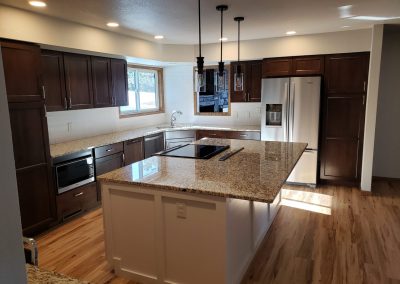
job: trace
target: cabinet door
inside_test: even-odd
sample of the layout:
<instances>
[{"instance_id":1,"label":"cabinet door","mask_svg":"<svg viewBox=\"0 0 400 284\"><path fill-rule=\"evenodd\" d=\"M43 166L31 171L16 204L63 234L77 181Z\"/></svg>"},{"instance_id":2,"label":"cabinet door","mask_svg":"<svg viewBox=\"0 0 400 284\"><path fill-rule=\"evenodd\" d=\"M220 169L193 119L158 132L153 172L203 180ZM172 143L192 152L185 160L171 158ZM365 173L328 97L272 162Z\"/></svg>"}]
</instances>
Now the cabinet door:
<instances>
[{"instance_id":1,"label":"cabinet door","mask_svg":"<svg viewBox=\"0 0 400 284\"><path fill-rule=\"evenodd\" d=\"M250 102L261 102L261 91L262 69L262 61L251 61L247 63L247 68L245 69L250 70L247 72L246 81L249 83L247 84L248 100Z\"/></svg>"},{"instance_id":2,"label":"cabinet door","mask_svg":"<svg viewBox=\"0 0 400 284\"><path fill-rule=\"evenodd\" d=\"M294 57L293 60L293 75L322 75L324 72L324 57L322 56L303 56L299 57Z\"/></svg>"},{"instance_id":3,"label":"cabinet door","mask_svg":"<svg viewBox=\"0 0 400 284\"><path fill-rule=\"evenodd\" d=\"M127 73L127 61L120 59L111 59L112 94L114 98L114 106L128 106L128 96Z\"/></svg>"},{"instance_id":4,"label":"cabinet door","mask_svg":"<svg viewBox=\"0 0 400 284\"><path fill-rule=\"evenodd\" d=\"M330 55L326 57L325 88L325 92L323 102L323 114L321 156L321 166L320 175L321 179L330 180L355 184L359 184L362 169L361 165L363 146L366 94L367 96L366 83L368 72L368 53L359 53L357 54L350 54Z\"/></svg>"},{"instance_id":5,"label":"cabinet door","mask_svg":"<svg viewBox=\"0 0 400 284\"><path fill-rule=\"evenodd\" d=\"M0 42L2 54L5 79L8 102L15 102L38 101L43 100L42 88L41 84L40 49L38 46L29 44L8 42Z\"/></svg>"},{"instance_id":6,"label":"cabinet door","mask_svg":"<svg viewBox=\"0 0 400 284\"><path fill-rule=\"evenodd\" d=\"M101 158L95 160L96 172L96 176L102 175L103 174L114 170L123 167L123 152L119 153Z\"/></svg>"},{"instance_id":7,"label":"cabinet door","mask_svg":"<svg viewBox=\"0 0 400 284\"><path fill-rule=\"evenodd\" d=\"M47 122L46 120L43 102L33 102L29 103L10 103L9 106L14 152L16 170L17 169L28 167L33 165L44 164L49 161L49 148Z\"/></svg>"},{"instance_id":8,"label":"cabinet door","mask_svg":"<svg viewBox=\"0 0 400 284\"><path fill-rule=\"evenodd\" d=\"M109 58L95 57L91 57L92 79L93 86L94 106L97 107L108 107L113 106L114 103L112 94L111 81L111 68L110 64L111 62Z\"/></svg>"},{"instance_id":9,"label":"cabinet door","mask_svg":"<svg viewBox=\"0 0 400 284\"><path fill-rule=\"evenodd\" d=\"M368 75L369 57L369 53L357 53L355 54L343 54L326 56L325 61L326 70L325 74L326 78L325 83L327 92L330 94L362 94L366 92Z\"/></svg>"},{"instance_id":10,"label":"cabinet door","mask_svg":"<svg viewBox=\"0 0 400 284\"><path fill-rule=\"evenodd\" d=\"M17 180L21 219L24 236L32 236L48 227L51 223L56 221L55 194L48 174L50 174L47 163L22 169L17 169Z\"/></svg>"},{"instance_id":11,"label":"cabinet door","mask_svg":"<svg viewBox=\"0 0 400 284\"><path fill-rule=\"evenodd\" d=\"M125 166L139 161L144 159L144 146L143 137L139 138L138 138L130 140L124 142Z\"/></svg>"},{"instance_id":12,"label":"cabinet door","mask_svg":"<svg viewBox=\"0 0 400 284\"><path fill-rule=\"evenodd\" d=\"M65 81L64 74L64 64L63 55L61 52L46 50L42 50L41 59L43 75L43 83L46 96L45 100L47 111L57 111L66 110L68 106L67 102L66 93Z\"/></svg>"},{"instance_id":13,"label":"cabinet door","mask_svg":"<svg viewBox=\"0 0 400 284\"><path fill-rule=\"evenodd\" d=\"M64 54L65 75L67 94L68 101L70 109L78 109L93 108L92 78L91 80L91 68L90 56L74 54Z\"/></svg>"},{"instance_id":14,"label":"cabinet door","mask_svg":"<svg viewBox=\"0 0 400 284\"><path fill-rule=\"evenodd\" d=\"M290 57L288 58L278 58L264 59L262 63L262 77L271 77L288 76L292 75L292 58Z\"/></svg>"},{"instance_id":15,"label":"cabinet door","mask_svg":"<svg viewBox=\"0 0 400 284\"><path fill-rule=\"evenodd\" d=\"M230 88L231 92L230 91L231 97L231 102L246 102L247 100L247 94L246 89L248 81L246 79L246 68L247 66L245 62L241 62L240 66L241 66L242 71L244 74L244 86L243 91L235 91L234 89L234 85L236 69L239 64L236 62L232 63L231 62L230 72L231 80L231 84Z\"/></svg>"},{"instance_id":16,"label":"cabinet door","mask_svg":"<svg viewBox=\"0 0 400 284\"><path fill-rule=\"evenodd\" d=\"M145 158L151 157L152 155L156 153L164 150L165 148L164 134L163 133L159 133L161 134L157 134L148 136L145 137Z\"/></svg>"}]
</instances>

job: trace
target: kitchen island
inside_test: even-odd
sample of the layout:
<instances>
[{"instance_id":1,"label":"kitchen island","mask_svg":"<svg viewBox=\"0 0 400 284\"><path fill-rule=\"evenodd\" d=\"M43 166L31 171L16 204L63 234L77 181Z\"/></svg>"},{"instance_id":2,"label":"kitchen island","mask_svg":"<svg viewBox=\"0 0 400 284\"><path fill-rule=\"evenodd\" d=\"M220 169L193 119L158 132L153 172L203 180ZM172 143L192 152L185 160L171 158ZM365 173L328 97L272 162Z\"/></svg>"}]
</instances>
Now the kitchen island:
<instances>
[{"instance_id":1,"label":"kitchen island","mask_svg":"<svg viewBox=\"0 0 400 284\"><path fill-rule=\"evenodd\" d=\"M230 145L230 151L243 147L245 149L225 161L218 160L226 151L206 160L157 156L132 164L99 177L102 192L107 260L114 269L117 275L146 283L239 283L280 208L280 190L307 146L303 143L290 143L217 139L203 139L194 143L212 145Z\"/></svg>"}]
</instances>

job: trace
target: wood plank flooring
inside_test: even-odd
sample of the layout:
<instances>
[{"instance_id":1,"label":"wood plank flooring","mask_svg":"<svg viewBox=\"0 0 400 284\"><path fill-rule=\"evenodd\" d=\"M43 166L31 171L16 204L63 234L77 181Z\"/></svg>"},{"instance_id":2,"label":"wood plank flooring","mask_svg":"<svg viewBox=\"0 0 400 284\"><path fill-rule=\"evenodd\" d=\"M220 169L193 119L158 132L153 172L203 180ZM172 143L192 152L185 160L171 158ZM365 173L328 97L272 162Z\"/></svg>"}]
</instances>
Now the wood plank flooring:
<instances>
[{"instance_id":1,"label":"wood plank flooring","mask_svg":"<svg viewBox=\"0 0 400 284\"><path fill-rule=\"evenodd\" d=\"M400 181L374 181L372 195L366 195L354 188L331 186L322 186L315 189L300 187L285 187L283 206L243 280L243 284L256 283L400 283ZM105 261L103 231L102 210L98 209L57 229L38 238L39 250L39 267L51 270L93 283L134 283L115 276Z\"/></svg>"}]
</instances>

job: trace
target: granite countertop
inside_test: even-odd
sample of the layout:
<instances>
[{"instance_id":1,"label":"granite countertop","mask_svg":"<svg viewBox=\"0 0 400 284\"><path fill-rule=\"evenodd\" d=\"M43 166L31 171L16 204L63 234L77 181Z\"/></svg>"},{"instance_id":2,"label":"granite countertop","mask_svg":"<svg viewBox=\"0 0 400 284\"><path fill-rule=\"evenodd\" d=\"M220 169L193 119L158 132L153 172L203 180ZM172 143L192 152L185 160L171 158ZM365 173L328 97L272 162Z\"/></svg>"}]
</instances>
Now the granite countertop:
<instances>
[{"instance_id":1,"label":"granite countertop","mask_svg":"<svg viewBox=\"0 0 400 284\"><path fill-rule=\"evenodd\" d=\"M52 158L54 158L68 154L106 145L120 142L141 137L166 131L189 130L212 130L235 131L260 131L260 126L226 126L204 125L177 125L176 127L172 128L167 125L159 125L150 127L135 129L107 134L86 138L67 142L50 145L50 153Z\"/></svg>"},{"instance_id":2,"label":"granite countertop","mask_svg":"<svg viewBox=\"0 0 400 284\"><path fill-rule=\"evenodd\" d=\"M86 284L89 282L81 281L54 272L43 270L39 268L29 264L26 264L27 278L29 284Z\"/></svg>"},{"instance_id":3,"label":"granite countertop","mask_svg":"<svg viewBox=\"0 0 400 284\"><path fill-rule=\"evenodd\" d=\"M246 148L224 162L218 160L226 151L219 154L208 160L155 156L102 175L97 179L103 182L137 185L168 190L188 192L271 203L275 198L307 146L305 143L296 143L244 140L214 139L203 139L195 142L197 144L220 145L230 145L230 151L242 147Z\"/></svg>"}]
</instances>

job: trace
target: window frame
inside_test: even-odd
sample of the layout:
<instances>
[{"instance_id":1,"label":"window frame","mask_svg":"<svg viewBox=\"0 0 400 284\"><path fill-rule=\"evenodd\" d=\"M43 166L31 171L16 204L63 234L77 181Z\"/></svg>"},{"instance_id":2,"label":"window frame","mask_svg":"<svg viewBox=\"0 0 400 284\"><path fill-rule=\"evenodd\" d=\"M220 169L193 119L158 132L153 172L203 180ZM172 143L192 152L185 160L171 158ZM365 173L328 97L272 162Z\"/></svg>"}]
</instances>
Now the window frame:
<instances>
[{"instance_id":1,"label":"window frame","mask_svg":"<svg viewBox=\"0 0 400 284\"><path fill-rule=\"evenodd\" d=\"M164 104L164 99L163 76L163 68L149 66L137 65L127 64L127 73L129 68L132 68L138 70L147 71L151 70L157 73L156 83L157 85L156 100L158 100L158 109L140 110L141 111L122 112L119 106L119 118L126 118L139 116L150 115L154 114L165 113ZM140 101L139 96L135 96L137 105Z\"/></svg>"}]
</instances>

